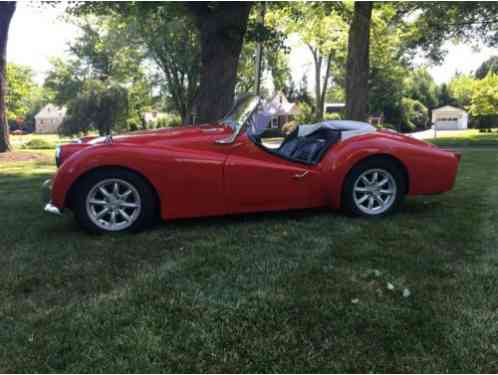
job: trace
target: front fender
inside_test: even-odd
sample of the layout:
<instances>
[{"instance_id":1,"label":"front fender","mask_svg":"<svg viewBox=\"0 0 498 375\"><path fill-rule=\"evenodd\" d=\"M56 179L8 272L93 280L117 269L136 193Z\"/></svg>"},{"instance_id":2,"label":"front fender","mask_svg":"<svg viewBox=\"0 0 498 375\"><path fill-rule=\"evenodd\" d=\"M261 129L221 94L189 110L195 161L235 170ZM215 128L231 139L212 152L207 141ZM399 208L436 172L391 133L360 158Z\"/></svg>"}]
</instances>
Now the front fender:
<instances>
[{"instance_id":1,"label":"front fender","mask_svg":"<svg viewBox=\"0 0 498 375\"><path fill-rule=\"evenodd\" d=\"M85 148L68 157L63 163L55 175L53 183L51 199L54 205L61 208L66 207L68 194L76 181L90 171L98 168L107 167L117 167L126 168L135 172L141 175L149 181L159 193L161 184L159 182L167 179L167 172L168 155L162 150L136 145L99 144L94 146Z\"/></svg>"}]
</instances>

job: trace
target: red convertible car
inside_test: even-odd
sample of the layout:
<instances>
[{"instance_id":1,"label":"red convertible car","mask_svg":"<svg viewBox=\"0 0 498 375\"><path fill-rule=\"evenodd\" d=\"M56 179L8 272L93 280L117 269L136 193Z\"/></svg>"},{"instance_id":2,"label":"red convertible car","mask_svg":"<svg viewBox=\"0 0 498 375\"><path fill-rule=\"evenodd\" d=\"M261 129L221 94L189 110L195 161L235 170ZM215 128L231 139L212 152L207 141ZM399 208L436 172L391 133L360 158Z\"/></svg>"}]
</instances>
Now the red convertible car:
<instances>
[{"instance_id":1,"label":"red convertible car","mask_svg":"<svg viewBox=\"0 0 498 375\"><path fill-rule=\"evenodd\" d=\"M225 118L215 123L96 138L84 138L76 143L59 146L56 152L57 174L45 184L49 197L44 211L59 214L66 209L71 209L80 225L91 232L113 232L139 229L159 216L165 220L252 212L323 207L343 210L354 215L379 216L392 212L399 207L405 195L430 194L446 192L453 187L460 158L458 154L442 150L424 142L390 131L378 130L365 123L349 121L325 121L317 124L297 126L289 135L267 127L268 120L257 96L249 95L237 101L232 110Z\"/></svg>"}]
</instances>

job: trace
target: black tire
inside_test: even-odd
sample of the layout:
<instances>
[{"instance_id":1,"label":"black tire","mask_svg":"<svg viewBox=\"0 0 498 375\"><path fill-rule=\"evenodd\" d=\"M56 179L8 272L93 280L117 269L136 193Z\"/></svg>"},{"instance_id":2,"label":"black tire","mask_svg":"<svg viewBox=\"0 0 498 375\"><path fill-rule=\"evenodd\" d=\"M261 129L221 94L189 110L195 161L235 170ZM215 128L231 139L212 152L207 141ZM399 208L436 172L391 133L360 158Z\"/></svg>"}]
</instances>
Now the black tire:
<instances>
[{"instance_id":1,"label":"black tire","mask_svg":"<svg viewBox=\"0 0 498 375\"><path fill-rule=\"evenodd\" d=\"M404 199L405 194L407 190L407 183L405 175L402 169L396 162L387 158L379 157L365 160L354 167L349 173L346 178L343 186L342 199L342 209L348 214L353 216L374 217L381 217L392 213L398 210ZM385 171L391 175L396 186L396 193L394 194L390 204L384 211L379 207L379 213L368 213L357 204L354 197L354 188L357 181L364 173L373 170Z\"/></svg>"},{"instance_id":2,"label":"black tire","mask_svg":"<svg viewBox=\"0 0 498 375\"><path fill-rule=\"evenodd\" d=\"M75 185L72 203L72 207L77 223L87 231L94 234L117 232L136 232L152 224L158 218L158 202L155 191L151 186L144 178L137 174L125 169L115 168L108 168L94 171L90 173ZM140 198L141 208L139 213L130 226L120 230L107 230L95 224L90 217L87 211L86 202L87 197L94 187L104 180L117 179L122 180L129 184L136 189Z\"/></svg>"}]
</instances>

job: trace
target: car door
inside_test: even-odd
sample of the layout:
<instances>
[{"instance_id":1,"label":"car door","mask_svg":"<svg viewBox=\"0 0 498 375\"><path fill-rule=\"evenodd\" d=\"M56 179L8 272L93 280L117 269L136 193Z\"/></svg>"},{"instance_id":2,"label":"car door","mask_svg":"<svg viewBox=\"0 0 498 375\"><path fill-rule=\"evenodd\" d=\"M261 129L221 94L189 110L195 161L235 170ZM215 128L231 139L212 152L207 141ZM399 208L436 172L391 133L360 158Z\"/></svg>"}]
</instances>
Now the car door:
<instances>
[{"instance_id":1,"label":"car door","mask_svg":"<svg viewBox=\"0 0 498 375\"><path fill-rule=\"evenodd\" d=\"M310 206L310 188L312 181L316 181L318 171L312 166L290 161L273 154L256 145L244 134L239 137L238 144L233 149L225 162L224 179L226 198L230 203L231 212L247 212L305 208Z\"/></svg>"}]
</instances>

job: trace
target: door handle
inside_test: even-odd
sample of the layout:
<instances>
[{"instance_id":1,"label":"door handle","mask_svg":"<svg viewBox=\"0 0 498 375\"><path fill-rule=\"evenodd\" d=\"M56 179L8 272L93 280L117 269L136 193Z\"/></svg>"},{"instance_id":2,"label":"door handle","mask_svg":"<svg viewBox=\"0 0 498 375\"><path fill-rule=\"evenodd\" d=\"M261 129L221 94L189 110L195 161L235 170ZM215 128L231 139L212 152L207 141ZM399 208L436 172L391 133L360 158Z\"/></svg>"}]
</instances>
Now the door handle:
<instances>
[{"instance_id":1,"label":"door handle","mask_svg":"<svg viewBox=\"0 0 498 375\"><path fill-rule=\"evenodd\" d=\"M302 173L295 174L293 177L295 179L299 179L303 178L307 175L309 174L309 170L307 170Z\"/></svg>"}]
</instances>

